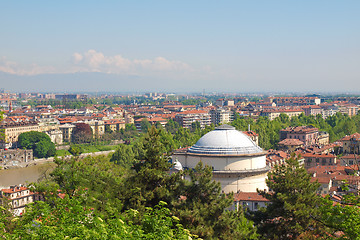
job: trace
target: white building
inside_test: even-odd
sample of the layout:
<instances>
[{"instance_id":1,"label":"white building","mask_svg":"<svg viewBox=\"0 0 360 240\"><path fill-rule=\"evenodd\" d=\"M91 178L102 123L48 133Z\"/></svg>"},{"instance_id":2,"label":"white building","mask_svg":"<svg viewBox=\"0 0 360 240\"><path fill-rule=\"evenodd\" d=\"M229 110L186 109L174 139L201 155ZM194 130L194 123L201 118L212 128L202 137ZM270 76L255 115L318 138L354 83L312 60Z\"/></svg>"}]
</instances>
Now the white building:
<instances>
[{"instance_id":1,"label":"white building","mask_svg":"<svg viewBox=\"0 0 360 240\"><path fill-rule=\"evenodd\" d=\"M14 215L18 216L22 215L25 211L25 206L30 203L34 201L33 195L35 195L29 189L20 185L21 186L12 186L8 189L2 189L0 192L0 197L5 198L7 198L10 202L11 207Z\"/></svg>"},{"instance_id":2,"label":"white building","mask_svg":"<svg viewBox=\"0 0 360 240\"><path fill-rule=\"evenodd\" d=\"M220 182L222 189L225 193L236 192L256 192L257 189L267 189L265 181L267 174L270 168L266 166L266 153L247 136L233 127L228 125L222 125L203 136L198 142L186 151L178 151L173 154L173 159L179 161L184 168L195 168L198 162L202 161L206 165L212 166L213 170L213 179Z\"/></svg>"}]
</instances>

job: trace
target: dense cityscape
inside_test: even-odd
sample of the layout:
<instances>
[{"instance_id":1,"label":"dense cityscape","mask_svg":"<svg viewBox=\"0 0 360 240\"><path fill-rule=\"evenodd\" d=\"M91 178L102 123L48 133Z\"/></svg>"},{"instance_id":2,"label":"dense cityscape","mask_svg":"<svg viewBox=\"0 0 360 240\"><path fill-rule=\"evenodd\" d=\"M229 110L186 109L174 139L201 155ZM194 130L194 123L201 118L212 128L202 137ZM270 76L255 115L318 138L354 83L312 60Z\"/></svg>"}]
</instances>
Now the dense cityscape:
<instances>
[{"instance_id":1,"label":"dense cityscape","mask_svg":"<svg viewBox=\"0 0 360 240\"><path fill-rule=\"evenodd\" d=\"M93 94L13 93L3 90L0 96L3 118L1 125L3 136L1 144L0 177L2 199L9 201L9 214L2 215L5 221L4 230L12 236L19 236L24 234L20 228L16 230L6 224L11 218L23 216L21 221L27 221L44 210L36 204L42 200L52 208L72 206L74 201L87 208L83 212L106 219L108 231L115 227L110 219L132 219L136 224L124 223L132 232L131 238L144 237L148 234L158 234L159 229L144 230L146 216L157 224L165 220L169 233L171 238L201 238L244 239L275 238L283 234L284 239L290 236L310 238L316 234L337 238L343 236L358 236L355 232L346 228L347 221L359 216L356 204L360 180L358 175L360 139L360 119L359 115L360 97L355 95L225 94L175 94L157 93L131 94ZM143 218L135 219L126 209L140 211ZM335 215L339 207L350 211L351 215ZM300 218L292 230L283 230L296 218ZM175 220L168 221L163 209L168 209ZM87 198L78 198L77 192L85 189ZM109 238L125 234L117 231L104 237ZM217 229L228 221L233 222L225 228ZM176 220L190 232L179 229ZM284 200L276 194L290 195ZM45 231L41 228L35 228L36 234ZM154 213L164 215L154 220ZM49 217L63 217L50 213ZM299 191L300 195L293 197L294 192ZM288 180L275 180L281 176ZM43 236L52 236L50 231ZM20 177L15 171L22 171ZM56 221L47 223L52 226ZM132 194L135 189L140 192Z\"/></svg>"},{"instance_id":2,"label":"dense cityscape","mask_svg":"<svg viewBox=\"0 0 360 240\"><path fill-rule=\"evenodd\" d=\"M1 1L0 15L0 239L125 239L288 240L323 239L360 240L360 30L360 1L309 0L297 1L272 0L180 1L153 0L121 1L18 1Z\"/></svg>"}]
</instances>

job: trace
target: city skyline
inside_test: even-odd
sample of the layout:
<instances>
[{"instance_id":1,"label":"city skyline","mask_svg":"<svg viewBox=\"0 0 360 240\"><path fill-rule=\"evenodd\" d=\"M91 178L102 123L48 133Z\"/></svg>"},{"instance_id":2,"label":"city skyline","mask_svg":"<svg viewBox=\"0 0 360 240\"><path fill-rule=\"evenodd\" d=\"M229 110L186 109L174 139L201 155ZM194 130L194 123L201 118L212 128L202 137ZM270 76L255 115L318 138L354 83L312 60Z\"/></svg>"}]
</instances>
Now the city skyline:
<instances>
[{"instance_id":1,"label":"city skyline","mask_svg":"<svg viewBox=\"0 0 360 240\"><path fill-rule=\"evenodd\" d=\"M147 91L170 92L214 92L344 92L352 93L360 92L358 81L360 76L359 64L360 60L360 34L357 30L360 20L360 3L356 1L339 2L335 1L304 1L298 2L278 1L228 1L220 3L213 1L184 1L180 2L152 1L125 2L109 1L104 3L95 1L77 2L63 1L59 3L42 1L34 2L19 1L2 3L0 14L2 34L0 41L0 81L1 87L11 91L86 92L143 92Z\"/></svg>"}]
</instances>

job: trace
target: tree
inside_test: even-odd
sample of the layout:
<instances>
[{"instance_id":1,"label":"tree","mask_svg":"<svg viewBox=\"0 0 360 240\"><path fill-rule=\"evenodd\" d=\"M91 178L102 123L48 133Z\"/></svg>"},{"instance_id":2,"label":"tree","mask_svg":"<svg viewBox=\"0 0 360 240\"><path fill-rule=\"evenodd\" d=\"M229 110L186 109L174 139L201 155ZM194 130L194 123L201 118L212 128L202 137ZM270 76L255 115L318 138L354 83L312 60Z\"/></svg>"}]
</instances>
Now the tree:
<instances>
[{"instance_id":1,"label":"tree","mask_svg":"<svg viewBox=\"0 0 360 240\"><path fill-rule=\"evenodd\" d=\"M140 125L141 127L141 131L145 133L148 132L148 131L151 127L151 125L149 121L147 120L149 119L143 118L141 121Z\"/></svg>"},{"instance_id":2,"label":"tree","mask_svg":"<svg viewBox=\"0 0 360 240\"><path fill-rule=\"evenodd\" d=\"M29 131L31 132L26 132L19 135L18 140L19 148L32 149L35 157L42 158L47 157L54 156L56 151L55 148L55 144L51 142L51 140L49 136L45 133L34 131Z\"/></svg>"},{"instance_id":3,"label":"tree","mask_svg":"<svg viewBox=\"0 0 360 240\"><path fill-rule=\"evenodd\" d=\"M81 146L75 144L71 144L69 149L68 151L74 156L78 156L82 154L83 150L81 147Z\"/></svg>"},{"instance_id":4,"label":"tree","mask_svg":"<svg viewBox=\"0 0 360 240\"><path fill-rule=\"evenodd\" d=\"M213 180L212 177L212 168L209 166L203 166L202 162L199 162L194 170L189 170L187 173L191 181L184 181L182 186L178 189L181 191L180 195L183 196L184 200L175 199L174 206L174 214L180 218L181 223L193 233L202 238L209 239L256 239L257 237L256 231L252 223L243 216L242 212L236 213L230 213L226 211L233 202L233 194L226 195L222 193L220 183Z\"/></svg>"},{"instance_id":5,"label":"tree","mask_svg":"<svg viewBox=\"0 0 360 240\"><path fill-rule=\"evenodd\" d=\"M153 125L148 132L143 143L145 152L142 160L138 160L136 164L134 165L135 173L128 178L126 184L129 190L125 194L125 209L133 208L143 212L145 207L154 207L159 201L171 202L173 197L172 190L181 177L175 174L171 175L167 174L172 164L168 162L168 157L165 153L165 147L160 140L160 132Z\"/></svg>"},{"instance_id":6,"label":"tree","mask_svg":"<svg viewBox=\"0 0 360 240\"><path fill-rule=\"evenodd\" d=\"M260 190L259 192L263 197L267 198L270 202L266 209L256 212L254 219L259 229L259 232L263 233L264 238L269 239L296 239L301 236L320 236L325 234L325 225L318 221L321 217L319 206L322 204L322 198L316 192L319 187L319 183L310 181L311 178L306 169L299 165L298 159L293 155L290 159L286 160L286 164L274 166L273 171L269 172L266 182L271 192Z\"/></svg>"},{"instance_id":7,"label":"tree","mask_svg":"<svg viewBox=\"0 0 360 240\"><path fill-rule=\"evenodd\" d=\"M170 118L165 126L166 130L172 134L174 134L180 126L177 122L171 119Z\"/></svg>"},{"instance_id":8,"label":"tree","mask_svg":"<svg viewBox=\"0 0 360 240\"><path fill-rule=\"evenodd\" d=\"M119 214L123 206L122 201L122 197L124 189L124 174L127 172L123 168L109 161L108 157L100 156L95 157L87 157L83 159L74 158L68 159L55 159L56 167L50 175L52 177L52 181L59 185L58 189L60 189L70 197L76 195L78 189L87 189L87 198L84 198L84 205L88 206L101 213L102 216L107 218L115 216Z\"/></svg>"},{"instance_id":9,"label":"tree","mask_svg":"<svg viewBox=\"0 0 360 240\"><path fill-rule=\"evenodd\" d=\"M129 168L134 164L135 160L135 155L133 151L131 146L123 144L120 144L113 155L111 157L110 161L115 163L125 168Z\"/></svg>"},{"instance_id":10,"label":"tree","mask_svg":"<svg viewBox=\"0 0 360 240\"><path fill-rule=\"evenodd\" d=\"M176 218L171 217L170 212L165 203L161 202L153 208L147 208L139 224L134 224L133 221L137 214L137 210L131 210L115 218L111 218L105 219L95 211L88 206L83 204L84 200L87 196L86 191L79 190L77 195L70 198L67 194L63 197L55 197L48 201L40 201L29 204L25 213L21 218L11 217L4 215L0 215L0 231L0 236L5 239L107 239L188 239L192 237L187 230L183 228ZM13 229L7 230L9 225L14 225ZM50 192L48 193L57 196L58 192ZM4 208L0 205L0 212Z\"/></svg>"},{"instance_id":11,"label":"tree","mask_svg":"<svg viewBox=\"0 0 360 240\"><path fill-rule=\"evenodd\" d=\"M84 123L77 123L75 126L75 127L72 132L71 139L72 142L76 144L83 143L88 143L92 142L93 138L93 135L91 127L88 124Z\"/></svg>"},{"instance_id":12,"label":"tree","mask_svg":"<svg viewBox=\"0 0 360 240\"><path fill-rule=\"evenodd\" d=\"M331 200L327 199L325 204L321 207L322 213L322 221L328 226L332 228L334 233L339 232L341 233L341 239L352 239L356 240L360 239L360 196L349 193L343 196L342 202L334 205Z\"/></svg>"}]
</instances>

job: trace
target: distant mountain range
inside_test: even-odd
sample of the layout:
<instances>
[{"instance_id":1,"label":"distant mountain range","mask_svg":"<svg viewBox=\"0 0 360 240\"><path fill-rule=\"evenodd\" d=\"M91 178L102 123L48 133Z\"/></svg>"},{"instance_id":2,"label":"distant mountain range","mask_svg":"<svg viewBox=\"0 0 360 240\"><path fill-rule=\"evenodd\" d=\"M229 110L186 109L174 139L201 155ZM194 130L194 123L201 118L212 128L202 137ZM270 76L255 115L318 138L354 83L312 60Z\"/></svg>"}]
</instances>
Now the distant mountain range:
<instances>
[{"instance_id":1,"label":"distant mountain range","mask_svg":"<svg viewBox=\"0 0 360 240\"><path fill-rule=\"evenodd\" d=\"M4 72L0 72L0 88L4 88L5 90L17 92L76 92L83 91L95 92L99 91L130 92L158 90L166 90L165 86L169 86L169 82L163 80L153 79L145 77L125 75L108 74L104 73L89 72L65 74L45 74L29 76L25 76L10 74Z\"/></svg>"}]
</instances>

